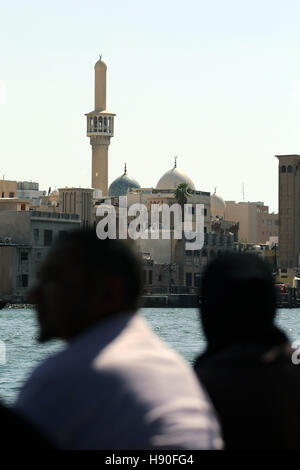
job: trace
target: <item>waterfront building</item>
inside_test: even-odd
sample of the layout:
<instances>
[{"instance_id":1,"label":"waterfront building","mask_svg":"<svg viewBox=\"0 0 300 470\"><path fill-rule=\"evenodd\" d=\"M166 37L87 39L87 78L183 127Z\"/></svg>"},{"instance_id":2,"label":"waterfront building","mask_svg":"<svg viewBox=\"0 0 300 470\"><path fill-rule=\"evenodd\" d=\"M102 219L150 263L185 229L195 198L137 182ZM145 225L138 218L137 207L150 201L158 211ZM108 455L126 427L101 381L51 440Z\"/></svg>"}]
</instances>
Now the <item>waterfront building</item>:
<instances>
[{"instance_id":1,"label":"waterfront building","mask_svg":"<svg viewBox=\"0 0 300 470\"><path fill-rule=\"evenodd\" d=\"M12 181L3 179L1 180L0 181L0 197L3 198L13 198L17 197L17 181Z\"/></svg>"},{"instance_id":2,"label":"waterfront building","mask_svg":"<svg viewBox=\"0 0 300 470\"><path fill-rule=\"evenodd\" d=\"M269 213L269 207L262 202L244 202L226 201L225 214L225 219L238 222L239 226L239 241L246 243L259 244L264 244L268 242L271 237L278 236L279 228L279 223L278 214L273 213Z\"/></svg>"},{"instance_id":3,"label":"waterfront building","mask_svg":"<svg viewBox=\"0 0 300 470\"><path fill-rule=\"evenodd\" d=\"M60 188L59 191L59 211L63 213L72 214L78 214L81 222L81 228L87 228L93 225L93 189L89 188Z\"/></svg>"},{"instance_id":4,"label":"waterfront building","mask_svg":"<svg viewBox=\"0 0 300 470\"><path fill-rule=\"evenodd\" d=\"M51 188L49 188L48 194L44 196L41 197L41 203L39 207L36 207L37 210L43 210L57 212L59 211L59 191L56 189L52 191L51 192Z\"/></svg>"},{"instance_id":5,"label":"waterfront building","mask_svg":"<svg viewBox=\"0 0 300 470\"><path fill-rule=\"evenodd\" d=\"M275 155L278 160L278 175L279 205L279 267L285 270L289 269L293 269L299 266L300 256L300 155L294 154L289 155Z\"/></svg>"},{"instance_id":6,"label":"waterfront building","mask_svg":"<svg viewBox=\"0 0 300 470\"><path fill-rule=\"evenodd\" d=\"M207 232L204 236L204 247L200 250L184 250L183 256L177 244L178 240L143 240L138 244L138 248L143 261L144 273L145 293L185 293L194 294L198 290L200 285L201 273L210 260L221 254L235 249L234 234L230 233L225 233Z\"/></svg>"},{"instance_id":7,"label":"waterfront building","mask_svg":"<svg viewBox=\"0 0 300 470\"><path fill-rule=\"evenodd\" d=\"M4 297L12 301L25 301L29 290L37 280L39 276L40 264L44 257L56 238L62 237L68 231L80 228L80 222L79 215L75 214L55 213L51 212L30 210L26 211L11 211L0 211L0 297Z\"/></svg>"},{"instance_id":8,"label":"waterfront building","mask_svg":"<svg viewBox=\"0 0 300 470\"><path fill-rule=\"evenodd\" d=\"M17 197L9 197L5 198L1 198L0 201L0 211L27 211L29 210L30 202L27 200L20 199Z\"/></svg>"},{"instance_id":9,"label":"waterfront building","mask_svg":"<svg viewBox=\"0 0 300 470\"><path fill-rule=\"evenodd\" d=\"M39 188L39 183L37 182L33 182L24 181L20 182L17 182L17 197L21 199L28 200L29 200L31 204L35 205L39 205L41 202L41 198L46 195L46 191L40 191Z\"/></svg>"}]
</instances>

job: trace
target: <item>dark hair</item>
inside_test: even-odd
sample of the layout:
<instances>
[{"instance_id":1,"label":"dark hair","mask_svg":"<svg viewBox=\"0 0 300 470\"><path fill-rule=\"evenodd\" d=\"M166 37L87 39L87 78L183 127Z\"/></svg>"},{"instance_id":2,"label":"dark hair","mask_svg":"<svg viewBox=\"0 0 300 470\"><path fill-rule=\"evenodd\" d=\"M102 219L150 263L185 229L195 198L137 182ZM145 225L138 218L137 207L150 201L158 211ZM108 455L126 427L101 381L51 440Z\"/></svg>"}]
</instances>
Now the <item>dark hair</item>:
<instances>
[{"instance_id":1,"label":"dark hair","mask_svg":"<svg viewBox=\"0 0 300 470\"><path fill-rule=\"evenodd\" d=\"M271 270L268 264L255 254L227 253L213 260L204 271L201 284L201 294L202 298L201 311L201 317L203 328L209 343L224 343L236 340L266 338L266 333L272 326L274 320L276 308L276 293Z\"/></svg>"},{"instance_id":2,"label":"dark hair","mask_svg":"<svg viewBox=\"0 0 300 470\"><path fill-rule=\"evenodd\" d=\"M131 243L127 240L109 239L102 240L98 238L94 230L75 230L77 231L66 232L63 238L55 242L53 248L59 250L63 250L71 255L82 271L83 279L87 286L97 285L105 277L113 276L121 278L125 284L125 299L126 305L130 308L137 308L138 304L138 300L142 291L142 269L140 260Z\"/></svg>"}]
</instances>

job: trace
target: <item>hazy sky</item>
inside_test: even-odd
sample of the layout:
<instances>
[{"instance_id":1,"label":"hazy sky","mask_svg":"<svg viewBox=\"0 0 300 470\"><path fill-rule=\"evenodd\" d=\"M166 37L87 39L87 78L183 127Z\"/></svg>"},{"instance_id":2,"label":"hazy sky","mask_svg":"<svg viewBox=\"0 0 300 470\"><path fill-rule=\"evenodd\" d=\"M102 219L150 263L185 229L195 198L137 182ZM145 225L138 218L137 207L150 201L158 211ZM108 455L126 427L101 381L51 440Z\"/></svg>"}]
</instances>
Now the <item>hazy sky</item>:
<instances>
[{"instance_id":1,"label":"hazy sky","mask_svg":"<svg viewBox=\"0 0 300 470\"><path fill-rule=\"evenodd\" d=\"M101 52L108 67L108 85L107 108L117 114L115 121L115 136L112 140L109 153L109 181L122 174L125 160L130 174L143 186L155 186L161 175L173 166L173 155L178 154L178 166L188 173L199 190L212 191L217 185L217 192L228 200L242 200L242 182L245 186L245 200L261 200L277 211L277 161L273 154L300 153L300 1L236 0L169 0L114 0L6 1L0 0L0 172L8 179L39 181L41 189L69 186L90 186L91 150L86 133L85 113L93 110L93 67Z\"/></svg>"}]
</instances>

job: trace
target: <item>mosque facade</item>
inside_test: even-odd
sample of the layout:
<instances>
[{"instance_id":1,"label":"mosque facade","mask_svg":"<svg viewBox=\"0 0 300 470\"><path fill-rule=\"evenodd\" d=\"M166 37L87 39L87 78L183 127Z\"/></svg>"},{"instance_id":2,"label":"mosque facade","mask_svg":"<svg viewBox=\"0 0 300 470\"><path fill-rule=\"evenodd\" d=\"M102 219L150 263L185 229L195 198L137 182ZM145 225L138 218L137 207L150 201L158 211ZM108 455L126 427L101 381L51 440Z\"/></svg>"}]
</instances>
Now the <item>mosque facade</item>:
<instances>
[{"instance_id":1,"label":"mosque facade","mask_svg":"<svg viewBox=\"0 0 300 470\"><path fill-rule=\"evenodd\" d=\"M159 205L166 204L170 206L177 202L175 192L180 183L185 183L190 190L190 194L187 201L191 206L193 217L193 231L196 227L195 206L202 203L204 210L204 247L200 250L186 251L184 247L184 241L171 239L162 239L161 232L158 240L139 238L136 242L137 249L143 259L144 267L144 283L149 294L155 287L163 290L174 289L199 289L199 278L201 271L211 258L225 251L234 250L234 245L238 238L238 222L231 222L226 220L226 204L222 197L215 192L198 191L192 178L177 166L177 156L174 163L158 180L156 185L152 187L144 187L128 172L126 163L123 173L108 185L108 150L111 138L114 134L114 122L115 114L106 110L106 77L107 67L101 57L95 65L95 99L94 110L87 114L87 132L92 148L92 170L91 183L94 190L94 213L95 224L97 223L96 210L99 204L114 204L118 220L119 197L127 195L127 206L137 203L144 204L147 208L150 216L152 204ZM151 219L147 227L151 230Z\"/></svg>"}]
</instances>

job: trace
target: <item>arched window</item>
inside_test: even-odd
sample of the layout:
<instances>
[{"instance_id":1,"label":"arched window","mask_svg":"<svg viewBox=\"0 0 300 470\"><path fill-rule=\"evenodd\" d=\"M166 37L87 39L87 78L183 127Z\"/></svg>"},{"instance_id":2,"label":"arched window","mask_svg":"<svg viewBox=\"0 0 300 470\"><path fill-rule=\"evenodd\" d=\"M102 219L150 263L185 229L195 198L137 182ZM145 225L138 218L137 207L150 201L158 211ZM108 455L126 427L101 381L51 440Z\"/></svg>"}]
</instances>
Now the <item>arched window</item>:
<instances>
[{"instance_id":1,"label":"arched window","mask_svg":"<svg viewBox=\"0 0 300 470\"><path fill-rule=\"evenodd\" d=\"M93 132L96 132L97 130L97 117L95 116L93 120L94 121L93 124Z\"/></svg>"},{"instance_id":2,"label":"arched window","mask_svg":"<svg viewBox=\"0 0 300 470\"><path fill-rule=\"evenodd\" d=\"M288 173L292 173L293 172L293 168L290 164L288 167Z\"/></svg>"},{"instance_id":3,"label":"arched window","mask_svg":"<svg viewBox=\"0 0 300 470\"><path fill-rule=\"evenodd\" d=\"M286 173L286 167L284 164L281 168L281 172L284 173Z\"/></svg>"}]
</instances>

